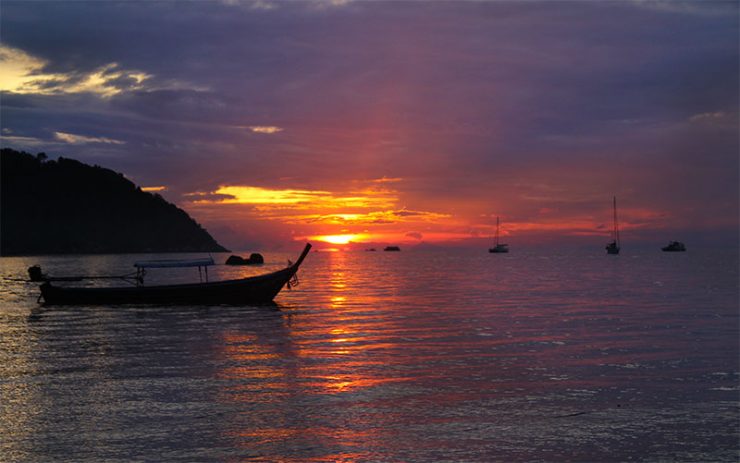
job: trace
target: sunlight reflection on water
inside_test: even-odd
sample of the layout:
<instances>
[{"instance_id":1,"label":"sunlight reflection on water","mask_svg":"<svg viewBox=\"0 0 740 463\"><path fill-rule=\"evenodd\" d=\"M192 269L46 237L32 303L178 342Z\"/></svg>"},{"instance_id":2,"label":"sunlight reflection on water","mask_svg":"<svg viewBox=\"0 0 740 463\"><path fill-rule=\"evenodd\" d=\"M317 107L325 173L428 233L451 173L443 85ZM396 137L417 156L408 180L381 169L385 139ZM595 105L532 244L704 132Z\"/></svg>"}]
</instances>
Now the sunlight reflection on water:
<instances>
[{"instance_id":1,"label":"sunlight reflection on water","mask_svg":"<svg viewBox=\"0 0 740 463\"><path fill-rule=\"evenodd\" d=\"M277 295L278 307L105 307L37 309L35 285L6 281L0 289L0 423L0 461L163 459L169 461L215 461L251 459L266 461L602 461L625 460L736 461L738 456L738 256L696 252L679 255L649 253L610 257L598 255L541 256L512 253L506 256L469 252L405 252L397 253L311 253L301 270L301 286ZM122 272L142 256L110 256L3 258L2 276L18 277L34 262L52 274ZM262 267L214 267L211 279L232 278L280 269L292 254L273 254ZM188 281L193 273L152 274L152 281Z\"/></svg>"}]
</instances>

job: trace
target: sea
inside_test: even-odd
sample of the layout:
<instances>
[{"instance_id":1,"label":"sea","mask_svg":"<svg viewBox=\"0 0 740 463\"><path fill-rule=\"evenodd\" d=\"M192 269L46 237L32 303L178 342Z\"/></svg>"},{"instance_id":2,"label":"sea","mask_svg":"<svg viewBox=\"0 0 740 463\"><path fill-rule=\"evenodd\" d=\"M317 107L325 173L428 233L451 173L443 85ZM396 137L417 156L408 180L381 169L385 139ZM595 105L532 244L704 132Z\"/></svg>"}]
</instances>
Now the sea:
<instances>
[{"instance_id":1,"label":"sea","mask_svg":"<svg viewBox=\"0 0 740 463\"><path fill-rule=\"evenodd\" d=\"M432 250L311 252L299 272L300 285L281 291L272 306L129 306L45 307L38 304L38 285L22 281L29 266L37 263L49 275L117 275L132 272L134 260L202 256L193 254L169 255L40 256L0 258L0 462L471 462L736 462L740 459L739 250L689 248L687 253L665 253L657 247L632 251L625 247L619 256L607 256L603 249L545 250L512 249L509 254L490 254L485 250ZM267 263L254 267L211 266L209 279L234 278L277 270L298 257L299 248L290 252L263 253ZM146 284L198 281L197 269L151 269ZM94 285L125 283L95 280ZM228 255L214 254L219 263Z\"/></svg>"}]
</instances>

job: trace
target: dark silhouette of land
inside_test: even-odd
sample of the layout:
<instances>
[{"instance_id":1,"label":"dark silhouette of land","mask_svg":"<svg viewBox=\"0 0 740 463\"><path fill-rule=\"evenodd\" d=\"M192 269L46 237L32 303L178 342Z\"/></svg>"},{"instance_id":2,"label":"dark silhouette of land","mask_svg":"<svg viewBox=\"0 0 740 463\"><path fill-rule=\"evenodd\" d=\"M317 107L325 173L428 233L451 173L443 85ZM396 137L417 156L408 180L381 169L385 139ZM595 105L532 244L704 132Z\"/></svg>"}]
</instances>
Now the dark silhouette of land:
<instances>
[{"instance_id":1,"label":"dark silhouette of land","mask_svg":"<svg viewBox=\"0 0 740 463\"><path fill-rule=\"evenodd\" d=\"M98 166L92 166L70 159L47 160L45 153L34 155L5 148L0 153L0 256L17 255L99 253L178 252L220 252L227 251L184 211L163 199L160 195L144 192L121 174Z\"/></svg>"}]
</instances>

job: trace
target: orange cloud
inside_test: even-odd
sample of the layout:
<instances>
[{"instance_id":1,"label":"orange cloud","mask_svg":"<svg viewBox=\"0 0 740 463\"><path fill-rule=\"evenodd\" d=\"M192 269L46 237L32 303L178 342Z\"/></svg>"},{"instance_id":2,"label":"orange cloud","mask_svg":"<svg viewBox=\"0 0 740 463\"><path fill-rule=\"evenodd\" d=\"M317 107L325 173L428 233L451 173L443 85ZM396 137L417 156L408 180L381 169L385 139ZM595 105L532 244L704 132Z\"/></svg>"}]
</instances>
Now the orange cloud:
<instances>
[{"instance_id":1,"label":"orange cloud","mask_svg":"<svg viewBox=\"0 0 740 463\"><path fill-rule=\"evenodd\" d=\"M192 201L196 203L227 204L244 204L255 205L257 210L268 212L275 209L282 210L288 209L305 210L330 210L359 208L363 209L374 208L392 208L398 200L396 193L387 190L375 189L367 189L347 194L340 194L319 190L276 189L248 186L221 186L214 191L205 193L201 192L191 193L185 196L196 198ZM344 216L350 217L351 213Z\"/></svg>"},{"instance_id":2,"label":"orange cloud","mask_svg":"<svg viewBox=\"0 0 740 463\"><path fill-rule=\"evenodd\" d=\"M246 236L262 239L267 234L273 239L300 241L309 240L327 243L337 247L364 243L397 244L482 242L495 235L495 218L501 212L480 214L481 207L498 210L498 206L489 204L481 205L473 199L464 202L442 201L425 201L424 197L415 197L406 191L414 191L400 177L344 181L345 189L272 188L245 185L222 185L210 191L187 194L190 204L188 208L199 218ZM568 201L531 205L532 200L527 199L524 212L508 217L503 212L500 235L529 241L546 240L559 236L606 237L610 231L611 212L608 207L592 207L586 211L575 211ZM663 227L669 215L657 209L639 208L624 208L619 210L621 231L636 231ZM406 207L406 203L428 206Z\"/></svg>"},{"instance_id":3,"label":"orange cloud","mask_svg":"<svg viewBox=\"0 0 740 463\"><path fill-rule=\"evenodd\" d=\"M168 187L164 186L151 186L147 187L141 187L141 190L147 192L155 192L166 191Z\"/></svg>"},{"instance_id":4,"label":"orange cloud","mask_svg":"<svg viewBox=\"0 0 740 463\"><path fill-rule=\"evenodd\" d=\"M357 189L338 192L322 190L294 189L278 189L241 185L223 185L210 192L194 192L186 195L195 209L211 215L217 214L217 209L226 215L224 208L245 207L237 215L232 212L228 214L233 220L257 220L281 223L294 229L293 237L297 240L308 239L322 241L333 244L345 244L385 240L397 242L419 241L422 235L418 230L451 222L452 215L439 212L414 210L398 206L401 201L399 192L380 185L402 182L400 178L383 178L364 181ZM356 186L360 182L349 182Z\"/></svg>"},{"instance_id":5,"label":"orange cloud","mask_svg":"<svg viewBox=\"0 0 740 463\"><path fill-rule=\"evenodd\" d=\"M198 192L189 194L191 196L203 198L193 201L197 203L248 204L289 205L309 204L314 201L331 196L331 193L324 191L296 190L290 189L282 189L282 190L248 186L221 186L216 190L209 193Z\"/></svg>"},{"instance_id":6,"label":"orange cloud","mask_svg":"<svg viewBox=\"0 0 740 463\"><path fill-rule=\"evenodd\" d=\"M417 222L438 223L452 217L447 214L423 211L411 211L404 209L399 210L388 210L363 213L312 214L289 216L281 217L287 223L312 223L338 225L375 225Z\"/></svg>"},{"instance_id":7,"label":"orange cloud","mask_svg":"<svg viewBox=\"0 0 740 463\"><path fill-rule=\"evenodd\" d=\"M275 126L249 126L248 128L253 132L257 133L266 134L272 134L280 132L284 130L283 128Z\"/></svg>"}]
</instances>

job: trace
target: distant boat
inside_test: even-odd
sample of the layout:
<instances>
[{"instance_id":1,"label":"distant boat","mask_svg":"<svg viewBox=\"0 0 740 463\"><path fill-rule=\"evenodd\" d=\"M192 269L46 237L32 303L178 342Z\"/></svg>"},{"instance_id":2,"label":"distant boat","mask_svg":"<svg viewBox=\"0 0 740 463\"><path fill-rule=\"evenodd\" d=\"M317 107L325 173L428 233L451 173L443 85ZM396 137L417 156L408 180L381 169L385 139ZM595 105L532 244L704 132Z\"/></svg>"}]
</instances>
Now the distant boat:
<instances>
[{"instance_id":1,"label":"distant boat","mask_svg":"<svg viewBox=\"0 0 740 463\"><path fill-rule=\"evenodd\" d=\"M681 242L677 241L671 241L667 246L660 248L665 252L685 252L686 250L685 244Z\"/></svg>"},{"instance_id":2,"label":"distant boat","mask_svg":"<svg viewBox=\"0 0 740 463\"><path fill-rule=\"evenodd\" d=\"M620 241L618 223L617 214L616 197L614 197L613 202L613 221L612 242L606 245L607 254L617 255L620 251Z\"/></svg>"},{"instance_id":3,"label":"distant boat","mask_svg":"<svg viewBox=\"0 0 740 463\"><path fill-rule=\"evenodd\" d=\"M400 251L400 247L396 246L388 246L384 248L384 251Z\"/></svg>"},{"instance_id":4,"label":"distant boat","mask_svg":"<svg viewBox=\"0 0 740 463\"><path fill-rule=\"evenodd\" d=\"M498 215L497 217L496 230L495 234L494 243L494 247L489 248L489 253L509 253L508 244L499 243L499 235L500 221Z\"/></svg>"},{"instance_id":5,"label":"distant boat","mask_svg":"<svg viewBox=\"0 0 740 463\"><path fill-rule=\"evenodd\" d=\"M309 252L311 245L307 244L296 263L276 272L240 279L185 284L150 286L143 286L144 268L196 266L200 269L214 264L212 259L201 259L186 261L153 261L136 263L137 271L135 277L70 277L52 278L42 274L40 268L35 266L28 270L32 281L44 281L40 286L45 305L157 304L255 304L271 302L283 287L297 284L296 273L299 267ZM78 281L84 279L99 279L101 278L115 278L132 280L137 286L121 287L73 287L55 286L51 282L60 281Z\"/></svg>"}]
</instances>

